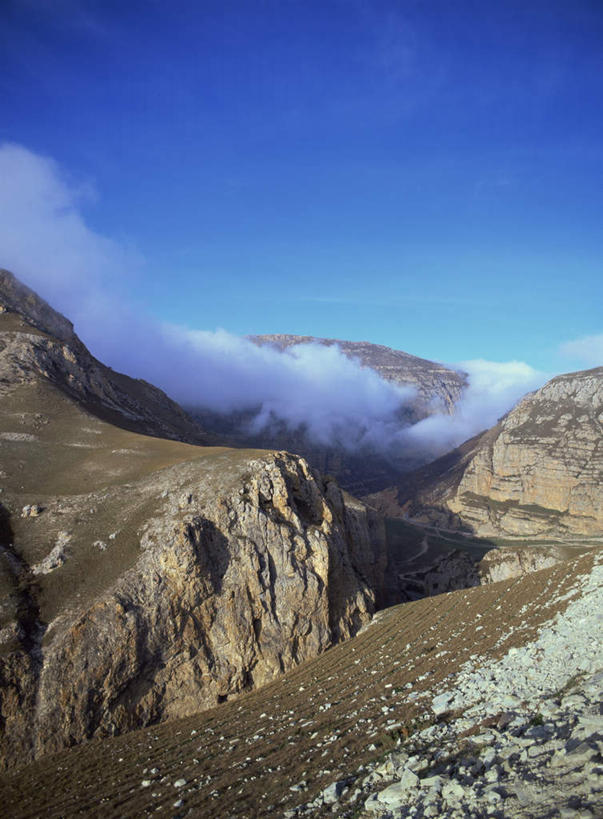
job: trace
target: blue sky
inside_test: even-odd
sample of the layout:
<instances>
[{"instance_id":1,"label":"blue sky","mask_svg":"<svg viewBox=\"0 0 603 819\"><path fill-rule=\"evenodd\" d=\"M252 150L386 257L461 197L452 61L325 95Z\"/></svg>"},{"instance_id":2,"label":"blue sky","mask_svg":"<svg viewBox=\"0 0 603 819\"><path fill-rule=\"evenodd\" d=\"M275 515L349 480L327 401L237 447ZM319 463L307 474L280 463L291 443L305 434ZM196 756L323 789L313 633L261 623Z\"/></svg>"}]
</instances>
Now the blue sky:
<instances>
[{"instance_id":1,"label":"blue sky","mask_svg":"<svg viewBox=\"0 0 603 819\"><path fill-rule=\"evenodd\" d=\"M126 249L128 262L111 270L120 294L152 317L198 329L224 328L233 333L286 332L372 341L443 361L520 359L550 374L595 362L588 338L601 350L603 287L603 5L600 0L375 2L355 0L199 2L147 0L4 0L0 9L0 139L52 160L77 199L77 211L91 231Z\"/></svg>"}]
</instances>

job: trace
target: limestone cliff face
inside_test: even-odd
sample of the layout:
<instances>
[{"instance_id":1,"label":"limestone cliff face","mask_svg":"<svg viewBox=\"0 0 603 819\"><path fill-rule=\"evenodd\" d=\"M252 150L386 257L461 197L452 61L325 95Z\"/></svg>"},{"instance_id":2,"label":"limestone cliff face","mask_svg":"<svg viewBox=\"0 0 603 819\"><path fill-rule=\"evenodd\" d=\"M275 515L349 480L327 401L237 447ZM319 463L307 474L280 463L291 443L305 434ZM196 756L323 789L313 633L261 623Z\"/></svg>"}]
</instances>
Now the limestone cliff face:
<instances>
[{"instance_id":1,"label":"limestone cliff face","mask_svg":"<svg viewBox=\"0 0 603 819\"><path fill-rule=\"evenodd\" d=\"M262 684L359 630L375 610L375 588L382 584L385 561L384 535L381 523L363 505L346 497L336 485L311 472L303 460L283 453L240 459L224 491L209 489L202 468L188 465L175 493L171 492L176 468L152 476L137 492L157 496L162 505L138 530L139 546L128 568L105 590L101 564L94 569L100 591L83 601L78 594L66 600L50 623L26 624L22 616L16 630L18 642L1 657L1 711L4 728L2 762L6 766L93 737L113 734L208 708L237 693ZM29 588L31 619L44 577L34 580L26 568L19 582ZM53 572L66 572L74 556ZM94 501L88 496L80 501L82 507ZM112 560L109 548L101 557Z\"/></svg>"},{"instance_id":2,"label":"limestone cliff face","mask_svg":"<svg viewBox=\"0 0 603 819\"><path fill-rule=\"evenodd\" d=\"M564 559L558 548L550 547L530 546L525 548L516 548L506 547L489 551L480 562L478 568L480 583L492 583L523 576L538 571L552 567Z\"/></svg>"},{"instance_id":3,"label":"limestone cliff face","mask_svg":"<svg viewBox=\"0 0 603 819\"><path fill-rule=\"evenodd\" d=\"M541 389L527 396L495 427L412 476L394 493L383 497L381 508L392 510L392 503L412 516L450 526L464 526L483 536L502 534L511 536L559 534L588 535L602 533L603 527L603 367L555 377Z\"/></svg>"}]
</instances>

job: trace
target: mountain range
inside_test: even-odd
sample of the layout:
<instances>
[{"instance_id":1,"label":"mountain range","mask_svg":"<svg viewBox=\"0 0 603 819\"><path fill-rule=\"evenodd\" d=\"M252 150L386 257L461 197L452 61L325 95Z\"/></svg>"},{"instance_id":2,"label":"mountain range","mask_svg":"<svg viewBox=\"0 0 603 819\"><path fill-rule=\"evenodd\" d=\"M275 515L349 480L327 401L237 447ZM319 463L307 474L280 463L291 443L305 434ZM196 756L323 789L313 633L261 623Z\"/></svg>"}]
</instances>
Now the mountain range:
<instances>
[{"instance_id":1,"label":"mountain range","mask_svg":"<svg viewBox=\"0 0 603 819\"><path fill-rule=\"evenodd\" d=\"M519 646L527 645L554 613L566 611L571 582L578 596L590 594L603 532L601 429L603 418L603 368L560 376L526 397L492 428L428 465L367 462L367 455L315 450L283 427L251 442L239 433L236 420L201 411L189 414L156 387L114 371L92 357L67 320L7 271L0 271L0 709L2 766L17 769L6 781L12 815L55 815L52 803L25 799L20 782L53 794L57 816L95 812L75 783L109 757L105 815L171 814L173 806L201 815L260 815L339 810L339 795L385 752L401 746L416 729L429 730L417 707L423 697L434 698L471 659L503 655L517 629ZM415 387L417 397L399 418L402 426L426 417L437 406L452 414L467 384L467 375L380 345L288 336L253 336L253 342L283 348L299 343L334 344L390 381ZM363 489L359 499L315 467L338 463L346 487ZM348 810L366 809L375 778L363 784ZM269 758L269 773L282 772L283 784L268 783L262 761ZM311 802L334 781L334 799ZM183 762L181 786L171 768Z\"/></svg>"}]
</instances>

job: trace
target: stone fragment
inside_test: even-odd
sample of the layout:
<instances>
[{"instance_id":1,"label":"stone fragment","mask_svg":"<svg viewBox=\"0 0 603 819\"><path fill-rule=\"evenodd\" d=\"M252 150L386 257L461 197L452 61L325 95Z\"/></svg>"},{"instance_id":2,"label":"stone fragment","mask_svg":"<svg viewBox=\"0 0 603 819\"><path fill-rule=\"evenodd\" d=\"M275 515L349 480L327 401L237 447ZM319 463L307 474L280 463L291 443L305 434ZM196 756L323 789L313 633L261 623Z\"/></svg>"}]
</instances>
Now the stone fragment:
<instances>
[{"instance_id":1,"label":"stone fragment","mask_svg":"<svg viewBox=\"0 0 603 819\"><path fill-rule=\"evenodd\" d=\"M432 703L432 709L437 717L438 716L448 711L455 696L453 692L445 692L433 698Z\"/></svg>"}]
</instances>

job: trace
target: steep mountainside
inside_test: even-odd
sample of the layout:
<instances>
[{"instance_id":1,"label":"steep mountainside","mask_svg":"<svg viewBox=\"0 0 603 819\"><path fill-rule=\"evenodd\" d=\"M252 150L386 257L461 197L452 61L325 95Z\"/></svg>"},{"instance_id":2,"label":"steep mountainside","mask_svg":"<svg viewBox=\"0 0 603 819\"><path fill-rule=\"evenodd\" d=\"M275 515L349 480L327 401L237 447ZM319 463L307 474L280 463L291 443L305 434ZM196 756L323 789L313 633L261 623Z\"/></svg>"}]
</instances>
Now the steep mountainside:
<instances>
[{"instance_id":1,"label":"steep mountainside","mask_svg":"<svg viewBox=\"0 0 603 819\"><path fill-rule=\"evenodd\" d=\"M94 358L76 335L70 321L54 310L39 296L16 279L10 272L0 269L0 396L13 391L19 386L36 382L41 377L84 406L95 415L127 429L147 434L196 443L203 443L205 438L197 424L175 403L160 390L148 383L116 372Z\"/></svg>"},{"instance_id":2,"label":"steep mountainside","mask_svg":"<svg viewBox=\"0 0 603 819\"><path fill-rule=\"evenodd\" d=\"M0 355L0 680L1 765L12 765L92 737L114 734L209 707L269 679L358 631L375 609L385 570L383 523L373 512L309 469L303 459L283 453L196 446L167 438L195 436L198 430L176 404L153 387L116 374L95 360L73 333L70 323L3 273Z\"/></svg>"},{"instance_id":3,"label":"steep mountainside","mask_svg":"<svg viewBox=\"0 0 603 819\"><path fill-rule=\"evenodd\" d=\"M556 377L539 390L527 396L493 428L469 441L453 452L408 476L395 488L371 497L370 503L381 510L447 526L467 528L479 535L490 536L499 534L514 536L603 534L603 367Z\"/></svg>"},{"instance_id":4,"label":"steep mountainside","mask_svg":"<svg viewBox=\"0 0 603 819\"><path fill-rule=\"evenodd\" d=\"M415 387L418 394L413 421L433 412L434 402L451 414L467 383L466 374L446 367L441 364L420 358L388 347L367 342L357 342L282 334L249 336L251 340L258 344L270 344L282 350L297 344L316 343L328 346L337 345L346 356L358 359L363 365L376 371L384 378L395 383Z\"/></svg>"}]
</instances>

